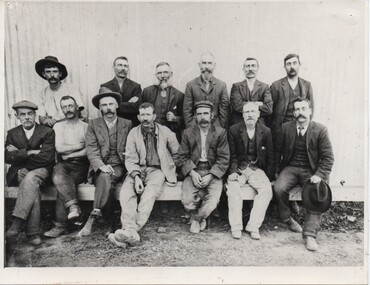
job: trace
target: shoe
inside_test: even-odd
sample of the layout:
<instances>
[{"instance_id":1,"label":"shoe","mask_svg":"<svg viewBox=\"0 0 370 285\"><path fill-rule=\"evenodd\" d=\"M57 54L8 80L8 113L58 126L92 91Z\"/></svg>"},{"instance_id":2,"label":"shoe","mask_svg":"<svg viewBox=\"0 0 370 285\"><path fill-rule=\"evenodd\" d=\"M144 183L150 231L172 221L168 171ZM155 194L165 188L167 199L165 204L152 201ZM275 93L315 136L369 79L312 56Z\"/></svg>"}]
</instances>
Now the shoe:
<instances>
[{"instance_id":1,"label":"shoe","mask_svg":"<svg viewBox=\"0 0 370 285\"><path fill-rule=\"evenodd\" d=\"M127 247L127 243L123 242L120 242L116 240L115 235L114 233L110 233L108 236L108 241L112 244L118 247L125 248Z\"/></svg>"},{"instance_id":2,"label":"shoe","mask_svg":"<svg viewBox=\"0 0 370 285\"><path fill-rule=\"evenodd\" d=\"M78 236L87 236L91 235L94 229L94 228L97 218L95 215L90 214L90 215L85 225L80 231L78 234Z\"/></svg>"},{"instance_id":3,"label":"shoe","mask_svg":"<svg viewBox=\"0 0 370 285\"><path fill-rule=\"evenodd\" d=\"M290 209L293 214L298 215L300 214L300 208L297 202L295 201L289 201L289 205Z\"/></svg>"},{"instance_id":4,"label":"shoe","mask_svg":"<svg viewBox=\"0 0 370 285\"><path fill-rule=\"evenodd\" d=\"M207 226L207 222L206 219L202 219L202 221L200 223L200 231L204 231L205 230Z\"/></svg>"},{"instance_id":5,"label":"shoe","mask_svg":"<svg viewBox=\"0 0 370 285\"><path fill-rule=\"evenodd\" d=\"M54 226L51 230L48 231L43 234L45 237L54 238L56 238L60 236L68 233L68 231L67 227Z\"/></svg>"},{"instance_id":6,"label":"shoe","mask_svg":"<svg viewBox=\"0 0 370 285\"><path fill-rule=\"evenodd\" d=\"M260 240L261 238L260 234L258 233L260 232L250 232L251 238L255 240Z\"/></svg>"},{"instance_id":7,"label":"shoe","mask_svg":"<svg viewBox=\"0 0 370 285\"><path fill-rule=\"evenodd\" d=\"M237 231L232 231L232 237L235 239L241 239L242 235L242 234L241 230L235 230Z\"/></svg>"},{"instance_id":8,"label":"shoe","mask_svg":"<svg viewBox=\"0 0 370 285\"><path fill-rule=\"evenodd\" d=\"M118 229L115 233L115 239L119 242L124 243L122 242L130 244L132 246L137 246L140 242L140 237L138 233L134 230L129 230Z\"/></svg>"},{"instance_id":9,"label":"shoe","mask_svg":"<svg viewBox=\"0 0 370 285\"><path fill-rule=\"evenodd\" d=\"M303 231L301 226L292 218L290 218L286 223L291 231L295 232L300 233Z\"/></svg>"},{"instance_id":10,"label":"shoe","mask_svg":"<svg viewBox=\"0 0 370 285\"><path fill-rule=\"evenodd\" d=\"M310 236L308 236L304 238L305 242L305 246L307 250L312 251L317 251L318 249L318 244L316 243L316 239Z\"/></svg>"},{"instance_id":11,"label":"shoe","mask_svg":"<svg viewBox=\"0 0 370 285\"><path fill-rule=\"evenodd\" d=\"M69 207L69 209L68 218L67 216L68 220L70 220L75 219L79 217L81 213L80 207L77 205L75 204Z\"/></svg>"},{"instance_id":12,"label":"shoe","mask_svg":"<svg viewBox=\"0 0 370 285\"><path fill-rule=\"evenodd\" d=\"M42 241L39 235L35 234L37 235L34 235L28 236L28 240L29 244L34 245L32 246L37 246L42 244Z\"/></svg>"},{"instance_id":13,"label":"shoe","mask_svg":"<svg viewBox=\"0 0 370 285\"><path fill-rule=\"evenodd\" d=\"M190 232L196 234L200 233L200 225L198 221L194 220L191 223L190 228Z\"/></svg>"},{"instance_id":14,"label":"shoe","mask_svg":"<svg viewBox=\"0 0 370 285\"><path fill-rule=\"evenodd\" d=\"M15 237L22 232L22 228L23 220L19 218L15 217L11 226L10 227L7 231L5 235L7 239L10 239Z\"/></svg>"}]
</instances>

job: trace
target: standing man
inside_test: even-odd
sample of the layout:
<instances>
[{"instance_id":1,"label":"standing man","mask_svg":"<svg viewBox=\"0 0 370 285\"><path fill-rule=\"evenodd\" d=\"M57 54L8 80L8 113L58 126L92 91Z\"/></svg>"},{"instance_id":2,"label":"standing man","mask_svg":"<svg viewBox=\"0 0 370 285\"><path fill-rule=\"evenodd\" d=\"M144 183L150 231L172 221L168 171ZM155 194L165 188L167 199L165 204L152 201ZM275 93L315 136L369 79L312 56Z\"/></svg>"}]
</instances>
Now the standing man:
<instances>
[{"instance_id":1,"label":"standing man","mask_svg":"<svg viewBox=\"0 0 370 285\"><path fill-rule=\"evenodd\" d=\"M167 127L176 134L178 141L181 141L181 133L184 128L183 111L183 106L184 94L172 86L172 77L173 73L170 66L167 62L159 62L156 67L156 76L158 80L157 84L144 88L142 95L142 102L150 102L154 107L154 112L156 116L155 122L156 122Z\"/></svg>"},{"instance_id":2,"label":"standing man","mask_svg":"<svg viewBox=\"0 0 370 285\"><path fill-rule=\"evenodd\" d=\"M264 119L272 114L272 108L273 104L271 96L268 85L257 80L257 76L259 69L259 65L258 60L254 58L248 57L244 63L243 69L245 73L246 78L244 81L233 84L231 91L230 100L232 108L232 114L231 123L232 125L243 121L243 107L245 102L254 102L259 106L260 116L258 120L259 123L266 124Z\"/></svg>"},{"instance_id":3,"label":"standing man","mask_svg":"<svg viewBox=\"0 0 370 285\"><path fill-rule=\"evenodd\" d=\"M100 85L101 88L106 87L112 91L120 94L121 98L117 112L118 116L126 119L132 122L133 126L137 126L139 122L137 118L138 112L138 108L141 103L141 86L137 83L127 78L130 69L129 66L128 59L123 56L119 56L114 60L113 65L113 69L115 73L115 77L111 80L107 82ZM98 92L101 93L102 89Z\"/></svg>"},{"instance_id":4,"label":"standing man","mask_svg":"<svg viewBox=\"0 0 370 285\"><path fill-rule=\"evenodd\" d=\"M312 113L314 108L313 93L311 83L297 76L301 65L299 55L295 54L288 54L284 59L284 66L287 76L271 84L270 90L273 102L273 113L272 111L270 126L274 141L281 131L282 125L284 122L294 121L294 108L293 103L296 98L307 98L312 103Z\"/></svg>"},{"instance_id":5,"label":"standing man","mask_svg":"<svg viewBox=\"0 0 370 285\"><path fill-rule=\"evenodd\" d=\"M120 202L122 210L121 219L122 229L108 236L108 240L112 243L121 247L126 247L128 243L133 246L140 242L140 237L138 233L146 223L151 213L155 200L159 197L162 192L165 181L169 186L175 186L177 182L176 173L176 168L174 162L177 155L179 146L175 134L166 127L155 122L156 116L154 112L154 106L147 102L140 105L138 118L142 124L132 129L128 136L126 149L127 151L125 163L128 174L122 186L120 194ZM138 195L140 195L140 203L137 202Z\"/></svg>"},{"instance_id":6,"label":"standing man","mask_svg":"<svg viewBox=\"0 0 370 285\"><path fill-rule=\"evenodd\" d=\"M5 163L11 164L6 178L8 186L19 186L18 194L13 214L14 218L13 223L6 233L6 237L9 241L17 236L22 230L24 222L26 225L26 235L30 243L36 246L42 243L40 236L40 205L41 201L40 186L46 182L53 168L55 157L55 135L53 129L35 124L36 112L38 106L31 102L24 100L13 105L17 117L22 124L8 131L5 146Z\"/></svg>"},{"instance_id":7,"label":"standing man","mask_svg":"<svg viewBox=\"0 0 370 285\"><path fill-rule=\"evenodd\" d=\"M59 122L54 125L55 137L55 145L57 153L60 155L60 161L55 165L52 176L52 179L57 191L56 210L56 217L55 226L50 230L44 233L44 236L54 238L58 237L68 231L67 220L73 220L79 217L81 213L77 197L77 188L78 184L86 182L89 168L89 163L86 152L85 136L88 124L81 121L78 117L78 106L74 98L70 96L65 96L61 98L60 105L65 116L66 120Z\"/></svg>"},{"instance_id":8,"label":"standing man","mask_svg":"<svg viewBox=\"0 0 370 285\"><path fill-rule=\"evenodd\" d=\"M259 229L264 219L266 211L272 197L272 189L270 181L274 180L274 173L275 169L274 160L274 153L271 132L269 128L258 122L260 104L253 102L248 102L243 104L243 113L244 121L230 127L228 134L230 149L230 164L227 188L229 215L229 221L233 238L237 239L241 238L243 226L242 219L242 212L243 200L241 199L242 187L247 182L257 193L253 202L253 207L250 214L250 218L245 230L251 234L251 238L258 240L260 239Z\"/></svg>"},{"instance_id":9,"label":"standing man","mask_svg":"<svg viewBox=\"0 0 370 285\"><path fill-rule=\"evenodd\" d=\"M205 53L200 57L199 64L201 75L198 77L187 83L184 99L183 109L183 113L186 129L192 126L196 126L195 104L200 101L208 101L212 102L214 107L212 123L223 128L228 128L229 102L227 90L225 82L222 81L214 77L213 74L216 64L213 54L209 53Z\"/></svg>"},{"instance_id":10,"label":"standing man","mask_svg":"<svg viewBox=\"0 0 370 285\"><path fill-rule=\"evenodd\" d=\"M293 105L295 121L284 123L276 141L276 152L277 172L278 176L274 185L274 190L280 218L284 222L289 226L289 229L295 232L302 232L301 226L292 218L288 204L289 198L289 192L298 184L302 186L308 180L314 184L320 183L322 180L327 181L333 165L334 159L331 144L326 127L318 123L311 121L312 109L310 101L306 98L298 98ZM318 248L316 240L318 230L319 232L321 215L306 211L303 233L303 238L307 249L315 252Z\"/></svg>"},{"instance_id":11,"label":"standing man","mask_svg":"<svg viewBox=\"0 0 370 285\"><path fill-rule=\"evenodd\" d=\"M53 127L55 123L65 118L60 106L60 102L61 98L67 95L73 97L79 107L80 112L85 108L79 91L71 86L62 81L67 77L68 73L66 68L63 64L59 62L57 58L53 56L46 56L45 58L40 60L35 64L35 68L40 77L48 81L49 85L42 89L40 96L41 102L40 107L38 112L39 116L39 120L42 125ZM79 116L82 120L87 115L79 113Z\"/></svg>"},{"instance_id":12,"label":"standing man","mask_svg":"<svg viewBox=\"0 0 370 285\"><path fill-rule=\"evenodd\" d=\"M93 209L84 227L79 233L80 236L86 236L91 235L96 220L102 217L102 210L106 209L106 217L112 229L113 225L113 211L111 203L114 196L114 192L116 184L122 181L126 171L124 164L124 157L127 137L132 125L131 121L117 117L117 110L121 101L121 94L114 92L105 92L97 95L92 98L93 105L101 111L103 117L92 120L89 124L86 135L86 152L92 168L95 173L95 189Z\"/></svg>"},{"instance_id":13,"label":"standing man","mask_svg":"<svg viewBox=\"0 0 370 285\"><path fill-rule=\"evenodd\" d=\"M214 117L213 113L214 107L211 101L200 101L195 104L195 116L196 125L185 130L182 139L177 166L180 167L185 178L182 187L182 200L185 210L190 211L191 215L190 219L191 223L190 230L191 233L198 233L206 228L206 219L216 207L219 201L222 190L222 178L228 169L230 154L226 130L211 123Z\"/></svg>"}]
</instances>

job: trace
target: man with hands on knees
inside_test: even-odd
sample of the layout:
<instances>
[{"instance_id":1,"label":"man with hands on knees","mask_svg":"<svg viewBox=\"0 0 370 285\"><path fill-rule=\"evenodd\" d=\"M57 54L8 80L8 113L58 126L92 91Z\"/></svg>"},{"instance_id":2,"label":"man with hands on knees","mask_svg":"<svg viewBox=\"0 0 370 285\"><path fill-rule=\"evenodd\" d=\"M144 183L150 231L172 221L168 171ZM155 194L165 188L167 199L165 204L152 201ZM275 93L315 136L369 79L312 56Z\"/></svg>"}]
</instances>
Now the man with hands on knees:
<instances>
[{"instance_id":1,"label":"man with hands on knees","mask_svg":"<svg viewBox=\"0 0 370 285\"><path fill-rule=\"evenodd\" d=\"M206 219L216 207L219 201L222 190L222 178L227 170L229 163L230 154L226 130L211 123L213 118L213 104L209 101L200 101L195 104L195 117L196 125L185 130L183 134L177 165L182 171L185 178L182 187L182 202L186 210L191 213L190 222L191 220L190 232L196 234L206 228Z\"/></svg>"}]
</instances>

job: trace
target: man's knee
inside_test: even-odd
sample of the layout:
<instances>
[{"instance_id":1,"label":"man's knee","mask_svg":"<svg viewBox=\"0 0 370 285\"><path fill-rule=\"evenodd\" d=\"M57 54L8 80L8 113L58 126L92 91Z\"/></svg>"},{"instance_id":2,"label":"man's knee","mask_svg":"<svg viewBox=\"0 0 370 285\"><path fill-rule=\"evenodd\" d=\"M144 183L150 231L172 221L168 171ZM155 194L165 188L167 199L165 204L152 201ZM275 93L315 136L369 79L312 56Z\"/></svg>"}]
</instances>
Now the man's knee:
<instances>
[{"instance_id":1,"label":"man's knee","mask_svg":"<svg viewBox=\"0 0 370 285\"><path fill-rule=\"evenodd\" d=\"M127 176L120 190L119 197L120 202L122 206L133 196L135 196L134 182L132 178L129 176Z\"/></svg>"},{"instance_id":2,"label":"man's knee","mask_svg":"<svg viewBox=\"0 0 370 285\"><path fill-rule=\"evenodd\" d=\"M228 180L226 187L227 191L226 192L227 196L232 198L236 196L239 196L241 189L240 185L238 181L232 181Z\"/></svg>"},{"instance_id":3,"label":"man's knee","mask_svg":"<svg viewBox=\"0 0 370 285\"><path fill-rule=\"evenodd\" d=\"M56 165L54 168L52 175L52 180L55 185L65 184L65 179L66 175L64 171L59 165Z\"/></svg>"},{"instance_id":4,"label":"man's knee","mask_svg":"<svg viewBox=\"0 0 370 285\"><path fill-rule=\"evenodd\" d=\"M42 180L40 176L36 173L31 171L27 173L21 183L22 184L26 186L32 185L37 184L35 185L40 185Z\"/></svg>"},{"instance_id":5,"label":"man's knee","mask_svg":"<svg viewBox=\"0 0 370 285\"><path fill-rule=\"evenodd\" d=\"M188 193L185 193L183 189L182 190L182 196L181 201L185 209L185 210L190 211L195 210L197 205L196 198L194 195L188 195Z\"/></svg>"}]
</instances>

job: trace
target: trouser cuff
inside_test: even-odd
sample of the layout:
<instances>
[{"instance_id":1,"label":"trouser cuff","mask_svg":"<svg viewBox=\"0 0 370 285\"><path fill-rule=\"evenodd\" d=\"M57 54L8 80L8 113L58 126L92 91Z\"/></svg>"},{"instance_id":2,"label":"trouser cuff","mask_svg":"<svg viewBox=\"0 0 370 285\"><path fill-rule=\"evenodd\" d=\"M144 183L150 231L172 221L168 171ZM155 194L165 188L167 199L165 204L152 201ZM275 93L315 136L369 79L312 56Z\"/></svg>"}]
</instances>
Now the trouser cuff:
<instances>
[{"instance_id":1,"label":"trouser cuff","mask_svg":"<svg viewBox=\"0 0 370 285\"><path fill-rule=\"evenodd\" d=\"M78 200L77 199L73 199L69 201L64 204L65 208L69 208L71 206L75 204L78 204Z\"/></svg>"},{"instance_id":2,"label":"trouser cuff","mask_svg":"<svg viewBox=\"0 0 370 285\"><path fill-rule=\"evenodd\" d=\"M101 217L102 215L102 213L100 209L93 209L93 211L91 213L92 216Z\"/></svg>"}]
</instances>

